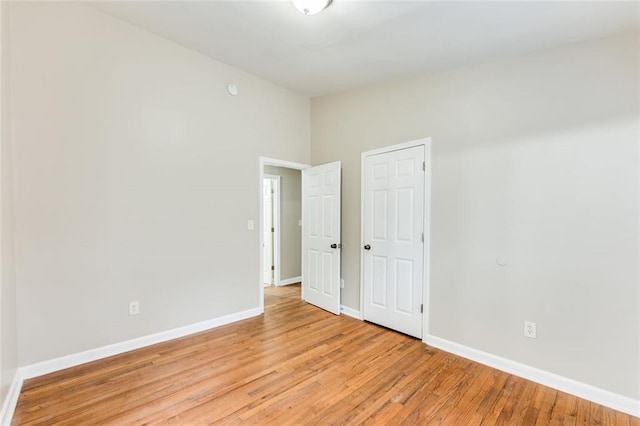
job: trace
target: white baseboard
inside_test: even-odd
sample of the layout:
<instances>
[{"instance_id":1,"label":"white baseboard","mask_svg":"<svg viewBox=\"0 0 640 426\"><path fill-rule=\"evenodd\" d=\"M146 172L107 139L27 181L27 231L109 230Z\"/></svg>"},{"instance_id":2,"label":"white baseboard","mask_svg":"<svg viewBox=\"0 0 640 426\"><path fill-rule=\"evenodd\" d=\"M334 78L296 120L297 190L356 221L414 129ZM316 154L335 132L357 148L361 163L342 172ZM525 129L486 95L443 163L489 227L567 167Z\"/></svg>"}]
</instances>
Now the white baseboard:
<instances>
[{"instance_id":1,"label":"white baseboard","mask_svg":"<svg viewBox=\"0 0 640 426\"><path fill-rule=\"evenodd\" d=\"M207 330L262 314L263 310L259 308L255 308L201 322L118 343L113 344L66 356L22 367L19 370L23 379L28 379L104 358L137 349L159 343Z\"/></svg>"},{"instance_id":2,"label":"white baseboard","mask_svg":"<svg viewBox=\"0 0 640 426\"><path fill-rule=\"evenodd\" d=\"M362 320L361 312L352 308L342 305L341 305L340 309L342 314L361 320Z\"/></svg>"},{"instance_id":3,"label":"white baseboard","mask_svg":"<svg viewBox=\"0 0 640 426\"><path fill-rule=\"evenodd\" d=\"M587 384L527 365L488 353L460 344L431 335L427 335L422 339L426 344L497 369L535 382L555 389L599 404L640 418L640 401Z\"/></svg>"},{"instance_id":4,"label":"white baseboard","mask_svg":"<svg viewBox=\"0 0 640 426\"><path fill-rule=\"evenodd\" d=\"M284 286L299 283L301 283L303 277L299 276L297 277L296 277L280 280L280 282L276 285L279 286Z\"/></svg>"},{"instance_id":5,"label":"white baseboard","mask_svg":"<svg viewBox=\"0 0 640 426\"><path fill-rule=\"evenodd\" d=\"M0 425L5 426L10 426L22 387L24 380L19 369L14 373L14 377L4 401L0 413Z\"/></svg>"},{"instance_id":6,"label":"white baseboard","mask_svg":"<svg viewBox=\"0 0 640 426\"><path fill-rule=\"evenodd\" d=\"M245 311L134 339L22 367L17 370L0 412L0 425L5 426L10 425L22 386L24 380L129 351L207 330L262 314L263 310L258 307ZM431 335L427 335L422 339L426 344L454 354L576 396L640 418L640 401L542 370ZM341 312L345 315L362 320L361 312L345 306L341 306Z\"/></svg>"},{"instance_id":7,"label":"white baseboard","mask_svg":"<svg viewBox=\"0 0 640 426\"><path fill-rule=\"evenodd\" d=\"M263 313L263 309L259 307L197 323L157 333L126 341L97 348L18 368L0 412L0 426L10 426L24 380L36 377L89 362L159 343L182 337L259 315Z\"/></svg>"}]
</instances>

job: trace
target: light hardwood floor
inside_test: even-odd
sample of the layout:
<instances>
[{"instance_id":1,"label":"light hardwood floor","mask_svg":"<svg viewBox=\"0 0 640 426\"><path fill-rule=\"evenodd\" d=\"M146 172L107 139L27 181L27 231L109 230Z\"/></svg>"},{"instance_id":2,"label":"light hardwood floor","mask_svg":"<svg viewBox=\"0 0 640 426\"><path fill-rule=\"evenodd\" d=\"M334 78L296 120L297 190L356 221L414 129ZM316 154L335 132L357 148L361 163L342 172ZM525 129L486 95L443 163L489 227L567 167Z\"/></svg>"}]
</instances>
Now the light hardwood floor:
<instances>
[{"instance_id":1,"label":"light hardwood floor","mask_svg":"<svg viewBox=\"0 0 640 426\"><path fill-rule=\"evenodd\" d=\"M21 393L13 424L127 425L134 424L318 424L322 425L365 424L473 425L477 424L550 425L639 425L639 419L603 407L427 346L418 340L344 316L337 317L300 301L299 285L265 289L266 307L265 315L26 381Z\"/></svg>"}]
</instances>

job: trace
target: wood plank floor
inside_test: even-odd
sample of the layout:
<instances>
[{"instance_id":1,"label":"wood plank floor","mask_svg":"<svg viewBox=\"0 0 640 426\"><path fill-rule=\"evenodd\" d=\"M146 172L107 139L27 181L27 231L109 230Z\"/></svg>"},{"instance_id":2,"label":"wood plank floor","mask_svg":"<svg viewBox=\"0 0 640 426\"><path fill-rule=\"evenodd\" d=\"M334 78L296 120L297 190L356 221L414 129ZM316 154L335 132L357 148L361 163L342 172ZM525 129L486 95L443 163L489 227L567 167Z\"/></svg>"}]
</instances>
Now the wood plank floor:
<instances>
[{"instance_id":1,"label":"wood plank floor","mask_svg":"<svg viewBox=\"0 0 640 426\"><path fill-rule=\"evenodd\" d=\"M12 424L128 425L133 424L315 424L328 425L347 424L494 425L640 425L638 419L427 346L418 340L344 316L338 317L301 302L299 285L265 289L266 315L25 381Z\"/></svg>"}]
</instances>

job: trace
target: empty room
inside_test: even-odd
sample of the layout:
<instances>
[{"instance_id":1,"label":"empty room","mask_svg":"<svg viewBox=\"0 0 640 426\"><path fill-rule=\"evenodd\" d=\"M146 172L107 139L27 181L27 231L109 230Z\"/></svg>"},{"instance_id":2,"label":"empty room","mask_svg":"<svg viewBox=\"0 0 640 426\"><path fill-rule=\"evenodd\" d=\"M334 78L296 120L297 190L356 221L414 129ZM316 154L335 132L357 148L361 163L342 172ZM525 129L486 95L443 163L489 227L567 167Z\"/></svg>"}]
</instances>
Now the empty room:
<instances>
[{"instance_id":1,"label":"empty room","mask_svg":"<svg viewBox=\"0 0 640 426\"><path fill-rule=\"evenodd\" d=\"M139 424L320 425L640 425L640 1L169 0L123 1L0 1L0 9L0 425L135 425Z\"/></svg>"}]
</instances>

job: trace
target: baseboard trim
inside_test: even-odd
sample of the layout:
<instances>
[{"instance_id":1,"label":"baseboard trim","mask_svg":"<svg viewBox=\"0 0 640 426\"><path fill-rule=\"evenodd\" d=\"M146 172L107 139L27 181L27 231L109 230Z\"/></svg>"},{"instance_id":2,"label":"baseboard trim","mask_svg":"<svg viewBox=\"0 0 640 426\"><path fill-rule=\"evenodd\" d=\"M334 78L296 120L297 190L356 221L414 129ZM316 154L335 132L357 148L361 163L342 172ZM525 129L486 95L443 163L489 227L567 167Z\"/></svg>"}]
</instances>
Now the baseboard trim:
<instances>
[{"instance_id":1,"label":"baseboard trim","mask_svg":"<svg viewBox=\"0 0 640 426\"><path fill-rule=\"evenodd\" d=\"M295 277L282 280L281 279L277 286L284 286L299 283L301 283L302 279L301 275L297 277Z\"/></svg>"},{"instance_id":2,"label":"baseboard trim","mask_svg":"<svg viewBox=\"0 0 640 426\"><path fill-rule=\"evenodd\" d=\"M262 308L251 309L201 322L161 332L126 341L97 348L22 367L19 370L23 379L28 379L104 358L159 343L182 337L231 323L263 314Z\"/></svg>"},{"instance_id":3,"label":"baseboard trim","mask_svg":"<svg viewBox=\"0 0 640 426\"><path fill-rule=\"evenodd\" d=\"M16 371L0 413L0 426L10 426L24 380L144 347L207 330L262 314L263 310L258 307L248 310L138 338L22 367ZM427 335L422 340L428 345L538 383L640 418L640 401L571 379L457 343L431 335ZM362 320L360 311L341 305L341 312L345 315Z\"/></svg>"},{"instance_id":4,"label":"baseboard trim","mask_svg":"<svg viewBox=\"0 0 640 426\"><path fill-rule=\"evenodd\" d=\"M0 425L5 426L10 426L22 387L24 380L19 368L15 373L11 384L2 406L0 413Z\"/></svg>"},{"instance_id":5,"label":"baseboard trim","mask_svg":"<svg viewBox=\"0 0 640 426\"><path fill-rule=\"evenodd\" d=\"M362 320L361 312L352 308L342 305L341 305L340 309L342 314L351 317L361 320Z\"/></svg>"},{"instance_id":6,"label":"baseboard trim","mask_svg":"<svg viewBox=\"0 0 640 426\"><path fill-rule=\"evenodd\" d=\"M497 369L535 382L625 413L633 416L640 417L640 401L621 395L584 383L524 364L488 353L454 342L431 335L427 335L422 339L426 344Z\"/></svg>"}]
</instances>

